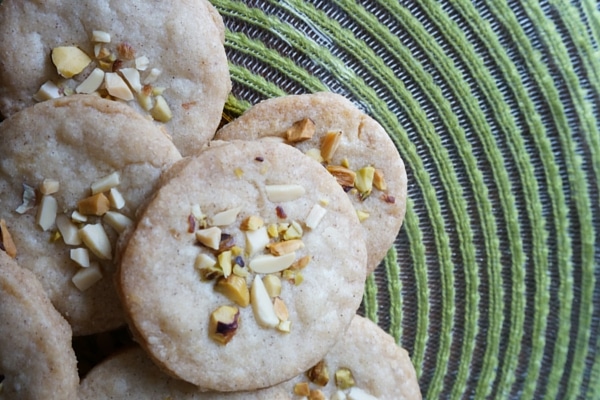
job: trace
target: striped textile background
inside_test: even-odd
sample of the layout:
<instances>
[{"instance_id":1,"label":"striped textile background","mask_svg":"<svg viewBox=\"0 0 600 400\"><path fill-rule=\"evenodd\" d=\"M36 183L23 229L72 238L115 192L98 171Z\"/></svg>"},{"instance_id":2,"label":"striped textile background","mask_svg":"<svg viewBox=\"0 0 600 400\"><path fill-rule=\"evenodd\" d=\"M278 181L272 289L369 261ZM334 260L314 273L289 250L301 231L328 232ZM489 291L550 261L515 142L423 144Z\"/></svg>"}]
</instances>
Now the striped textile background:
<instances>
[{"instance_id":1,"label":"striped textile background","mask_svg":"<svg viewBox=\"0 0 600 400\"><path fill-rule=\"evenodd\" d=\"M600 5L594 0L507 1L503 0L299 1L249 1L211 0L223 17L227 28L226 44L234 87L225 114L232 119L252 104L269 97L326 90L345 95L384 126L396 144L408 170L410 199L406 219L395 245L374 275L369 278L361 312L392 334L411 353L425 399L501 398L538 399L600 398L600 57Z\"/></svg>"}]
</instances>

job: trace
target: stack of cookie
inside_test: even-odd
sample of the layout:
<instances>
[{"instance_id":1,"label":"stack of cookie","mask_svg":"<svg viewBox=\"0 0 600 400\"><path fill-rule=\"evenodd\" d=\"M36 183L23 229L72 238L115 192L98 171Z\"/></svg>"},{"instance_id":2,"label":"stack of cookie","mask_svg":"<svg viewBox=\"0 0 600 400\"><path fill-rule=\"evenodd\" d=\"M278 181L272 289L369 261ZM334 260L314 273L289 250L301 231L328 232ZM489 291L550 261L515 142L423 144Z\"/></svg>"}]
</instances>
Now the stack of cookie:
<instances>
[{"instance_id":1,"label":"stack of cookie","mask_svg":"<svg viewBox=\"0 0 600 400\"><path fill-rule=\"evenodd\" d=\"M0 6L0 34L14 39L3 45L1 58L0 111L6 119L0 124L0 312L5 322L0 343L0 398L240 398L379 399L420 398L415 372L405 351L376 325L356 315L367 275L375 269L396 237L406 210L406 174L397 150L382 127L341 96L328 93L285 97L262 102L217 132L223 106L231 87L223 43L223 23L208 1L182 1L177 6L140 2L25 2L6 0ZM134 341L119 350L110 344L97 356L103 362L83 369L86 348L74 350L70 338L114 338L124 325Z\"/></svg>"}]
</instances>

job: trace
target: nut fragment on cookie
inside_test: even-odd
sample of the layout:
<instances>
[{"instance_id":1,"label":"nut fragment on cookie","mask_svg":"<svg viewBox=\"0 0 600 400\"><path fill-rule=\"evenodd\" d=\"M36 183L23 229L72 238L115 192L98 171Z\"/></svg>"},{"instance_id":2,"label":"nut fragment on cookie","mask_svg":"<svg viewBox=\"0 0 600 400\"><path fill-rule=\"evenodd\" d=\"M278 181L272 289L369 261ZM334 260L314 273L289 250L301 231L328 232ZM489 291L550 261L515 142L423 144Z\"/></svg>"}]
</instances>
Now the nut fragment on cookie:
<instances>
[{"instance_id":1,"label":"nut fragment on cookie","mask_svg":"<svg viewBox=\"0 0 600 400\"><path fill-rule=\"evenodd\" d=\"M85 291L91 287L96 283L102 279L103 277L99 264L95 262L92 262L89 267L79 269L77 273L72 277L72 281L75 286L81 291Z\"/></svg>"},{"instance_id":2,"label":"nut fragment on cookie","mask_svg":"<svg viewBox=\"0 0 600 400\"><path fill-rule=\"evenodd\" d=\"M97 180L91 184L91 188L92 194L95 194L108 191L113 188L114 188L120 184L121 180L119 172L116 171L112 173L101 178Z\"/></svg>"},{"instance_id":3,"label":"nut fragment on cookie","mask_svg":"<svg viewBox=\"0 0 600 400\"><path fill-rule=\"evenodd\" d=\"M247 307L250 303L250 293L245 279L236 275L232 274L217 280L215 287L216 291L225 295L229 299L242 307Z\"/></svg>"},{"instance_id":4,"label":"nut fragment on cookie","mask_svg":"<svg viewBox=\"0 0 600 400\"><path fill-rule=\"evenodd\" d=\"M341 131L336 131L332 132L328 132L324 137L321 145L320 152L321 156L323 160L329 163L332 159L334 155L338 148L341 141L342 133Z\"/></svg>"},{"instance_id":5,"label":"nut fragment on cookie","mask_svg":"<svg viewBox=\"0 0 600 400\"><path fill-rule=\"evenodd\" d=\"M170 121L173 117L172 111L171 110L163 96L159 95L155 97L155 103L153 107L150 111L151 114L154 119L160 122L166 122Z\"/></svg>"},{"instance_id":6,"label":"nut fragment on cookie","mask_svg":"<svg viewBox=\"0 0 600 400\"><path fill-rule=\"evenodd\" d=\"M61 97L65 94L61 90L54 82L50 81L46 81L40 88L33 96L33 100L40 102Z\"/></svg>"},{"instance_id":7,"label":"nut fragment on cookie","mask_svg":"<svg viewBox=\"0 0 600 400\"><path fill-rule=\"evenodd\" d=\"M315 229L319 224L325 215L327 210L318 204L314 204L309 213L305 221L306 226L311 229Z\"/></svg>"},{"instance_id":8,"label":"nut fragment on cookie","mask_svg":"<svg viewBox=\"0 0 600 400\"><path fill-rule=\"evenodd\" d=\"M119 74L112 72L107 72L104 78L104 82L106 89L110 95L122 100L129 101L134 99L133 94L127 84Z\"/></svg>"},{"instance_id":9,"label":"nut fragment on cookie","mask_svg":"<svg viewBox=\"0 0 600 400\"><path fill-rule=\"evenodd\" d=\"M59 74L65 78L70 78L80 73L90 64L92 60L87 54L77 47L73 46L59 46L52 49L51 57L53 62L56 67Z\"/></svg>"},{"instance_id":10,"label":"nut fragment on cookie","mask_svg":"<svg viewBox=\"0 0 600 400\"><path fill-rule=\"evenodd\" d=\"M105 214L110 208L110 202L108 198L102 193L97 193L97 194L90 196L79 201L77 205L78 209L78 212L84 215L90 215L101 216Z\"/></svg>"},{"instance_id":11,"label":"nut fragment on cookie","mask_svg":"<svg viewBox=\"0 0 600 400\"><path fill-rule=\"evenodd\" d=\"M282 271L286 269L292 265L296 258L296 252L291 252L280 256L276 256L269 254L263 254L255 256L250 262L249 266L251 270L257 273L269 274L278 272Z\"/></svg>"},{"instance_id":12,"label":"nut fragment on cookie","mask_svg":"<svg viewBox=\"0 0 600 400\"><path fill-rule=\"evenodd\" d=\"M0 250L4 250L11 258L15 258L17 253L17 249L10 233L7 227L4 219L0 219Z\"/></svg>"},{"instance_id":13,"label":"nut fragment on cookie","mask_svg":"<svg viewBox=\"0 0 600 400\"><path fill-rule=\"evenodd\" d=\"M38 208L36 219L37 224L45 231L49 229L54 225L57 213L58 208L58 204L56 200L53 196L49 195L44 195Z\"/></svg>"},{"instance_id":14,"label":"nut fragment on cookie","mask_svg":"<svg viewBox=\"0 0 600 400\"><path fill-rule=\"evenodd\" d=\"M265 188L267 196L269 200L275 203L280 202L292 201L297 199L304 195L306 191L304 187L300 185L296 184L278 184L274 185L266 185Z\"/></svg>"},{"instance_id":15,"label":"nut fragment on cookie","mask_svg":"<svg viewBox=\"0 0 600 400\"><path fill-rule=\"evenodd\" d=\"M338 388L342 390L345 390L351 387L355 386L356 383L351 370L348 368L342 367L337 370L334 375L335 379L335 383Z\"/></svg>"},{"instance_id":16,"label":"nut fragment on cookie","mask_svg":"<svg viewBox=\"0 0 600 400\"><path fill-rule=\"evenodd\" d=\"M58 192L60 186L59 181L58 181L54 179L44 179L41 184L40 187L40 192L44 195L49 195Z\"/></svg>"},{"instance_id":17,"label":"nut fragment on cookie","mask_svg":"<svg viewBox=\"0 0 600 400\"><path fill-rule=\"evenodd\" d=\"M211 313L209 325L209 334L212 339L221 344L225 345L231 340L238 330L240 316L238 307L226 306L221 306Z\"/></svg>"},{"instance_id":18,"label":"nut fragment on cookie","mask_svg":"<svg viewBox=\"0 0 600 400\"><path fill-rule=\"evenodd\" d=\"M309 380L314 383L321 386L326 386L329 381L329 371L326 364L324 360L321 360L315 365L306 372L306 374Z\"/></svg>"},{"instance_id":19,"label":"nut fragment on cookie","mask_svg":"<svg viewBox=\"0 0 600 400\"><path fill-rule=\"evenodd\" d=\"M105 72L99 68L95 68L85 80L78 85L75 89L75 93L85 94L89 94L93 93L99 89L104 81Z\"/></svg>"},{"instance_id":20,"label":"nut fragment on cookie","mask_svg":"<svg viewBox=\"0 0 600 400\"><path fill-rule=\"evenodd\" d=\"M108 211L103 217L103 222L112 227L116 231L120 234L124 232L129 227L133 226L133 220L125 215L118 212L112 211Z\"/></svg>"},{"instance_id":21,"label":"nut fragment on cookie","mask_svg":"<svg viewBox=\"0 0 600 400\"><path fill-rule=\"evenodd\" d=\"M308 140L314 136L315 132L315 123L309 118L305 118L295 122L290 129L287 130L285 134L287 141L293 143Z\"/></svg>"},{"instance_id":22,"label":"nut fragment on cookie","mask_svg":"<svg viewBox=\"0 0 600 400\"><path fill-rule=\"evenodd\" d=\"M202 244L214 250L218 250L221 238L221 229L215 226L209 228L203 229L196 231L195 235L197 240Z\"/></svg>"},{"instance_id":23,"label":"nut fragment on cookie","mask_svg":"<svg viewBox=\"0 0 600 400\"><path fill-rule=\"evenodd\" d=\"M112 247L109 239L101 223L96 224L88 224L79 230L79 234L83 242L92 252L96 256L101 259L108 260L112 259Z\"/></svg>"},{"instance_id":24,"label":"nut fragment on cookie","mask_svg":"<svg viewBox=\"0 0 600 400\"><path fill-rule=\"evenodd\" d=\"M251 299L251 303L254 315L258 323L264 327L273 328L277 326L280 321L275 312L273 305L264 285L261 277L257 275L254 279L252 284L250 293Z\"/></svg>"}]
</instances>

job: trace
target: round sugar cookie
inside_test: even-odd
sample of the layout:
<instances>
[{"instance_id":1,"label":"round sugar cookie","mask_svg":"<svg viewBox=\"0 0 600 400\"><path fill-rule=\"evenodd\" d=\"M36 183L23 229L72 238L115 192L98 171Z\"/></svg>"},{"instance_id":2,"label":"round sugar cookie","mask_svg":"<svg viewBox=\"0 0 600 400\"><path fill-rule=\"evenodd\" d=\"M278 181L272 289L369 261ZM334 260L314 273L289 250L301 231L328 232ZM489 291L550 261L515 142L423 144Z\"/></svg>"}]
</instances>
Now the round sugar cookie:
<instances>
[{"instance_id":1,"label":"round sugar cookie","mask_svg":"<svg viewBox=\"0 0 600 400\"><path fill-rule=\"evenodd\" d=\"M293 394L297 391L309 389L313 391L320 390L327 399L333 399L334 394L338 393L338 398L392 400L421 400L420 389L414 367L406 350L397 345L392 337L371 321L363 317L356 315L345 334L323 359L305 373L279 386L285 386L288 393Z\"/></svg>"},{"instance_id":2,"label":"round sugar cookie","mask_svg":"<svg viewBox=\"0 0 600 400\"><path fill-rule=\"evenodd\" d=\"M0 45L0 114L7 117L39 100L58 95L94 92L124 100L143 115L164 122L177 147L186 155L198 149L212 137L220 122L224 104L231 88L228 66L223 43L223 21L211 4L205 0L182 0L156 3L139 0L120 2L106 1L34 1L4 0L0 6L0 36L4 39ZM49 88L38 93L48 81L62 89ZM164 106L165 101L172 115L170 121ZM80 86L91 75L87 85ZM97 83L103 84L96 90Z\"/></svg>"},{"instance_id":3,"label":"round sugar cookie","mask_svg":"<svg viewBox=\"0 0 600 400\"><path fill-rule=\"evenodd\" d=\"M183 381L175 379L161 371L148 357L140 347L132 347L110 357L96 366L83 378L80 386L79 395L81 399L93 399L97 400L110 399L161 399L194 400L260 400L264 399L277 400L286 400L292 398L283 387L273 387L250 392L230 392L226 393L210 391L204 392L200 391L198 387Z\"/></svg>"},{"instance_id":4,"label":"round sugar cookie","mask_svg":"<svg viewBox=\"0 0 600 400\"><path fill-rule=\"evenodd\" d=\"M22 268L3 251L0 251L0 372L1 383L0 399L21 400L33 400L45 398L51 393L53 397L67 400L76 399L79 382L76 357L71 345L72 334L69 325L53 307L36 277L29 271Z\"/></svg>"},{"instance_id":5,"label":"round sugar cookie","mask_svg":"<svg viewBox=\"0 0 600 400\"><path fill-rule=\"evenodd\" d=\"M130 326L137 340L159 366L170 374L206 389L224 391L241 391L267 387L291 378L319 360L343 333L361 302L366 274L366 251L358 220L350 202L333 177L316 162L290 146L279 143L237 141L209 147L194 157L185 159L173 167L169 180L158 189L141 216L122 256L118 287Z\"/></svg>"},{"instance_id":6,"label":"round sugar cookie","mask_svg":"<svg viewBox=\"0 0 600 400\"><path fill-rule=\"evenodd\" d=\"M246 140L278 136L302 151L319 159L339 180L361 217L363 230L368 252L368 271L373 272L393 243L404 219L406 206L407 178L403 162L394 144L382 126L342 96L327 92L286 96L266 100L253 106L242 115L220 129L214 139L229 140L235 139ZM330 151L325 137L331 133L340 133L337 150ZM364 184L359 183L359 177L366 176ZM374 184L368 183L369 178Z\"/></svg>"},{"instance_id":7,"label":"round sugar cookie","mask_svg":"<svg viewBox=\"0 0 600 400\"><path fill-rule=\"evenodd\" d=\"M116 239L124 224L111 224L126 217L134 221L136 209L152 192L162 171L181 157L174 145L158 127L126 105L92 96L76 95L41 103L17 113L0 124L0 205L0 218L4 219L11 232L18 252L17 259L20 265L34 272L42 283L55 307L71 324L75 335L84 335L111 329L124 324L123 314L114 287L113 275L116 268L114 261ZM93 268L82 272L93 278L99 270L103 278L85 290L77 287L72 280L84 268L71 258L79 259L86 251ZM119 177L112 190L99 188L99 194L93 195L92 186L106 177ZM84 201L100 208L82 210L84 214L109 212L101 216L87 215L83 222L72 212L80 210L79 203ZM105 232L105 236L81 242L79 229L85 229L85 238L95 237ZM101 240L107 238L109 250ZM119 194L124 204L117 204Z\"/></svg>"}]
</instances>

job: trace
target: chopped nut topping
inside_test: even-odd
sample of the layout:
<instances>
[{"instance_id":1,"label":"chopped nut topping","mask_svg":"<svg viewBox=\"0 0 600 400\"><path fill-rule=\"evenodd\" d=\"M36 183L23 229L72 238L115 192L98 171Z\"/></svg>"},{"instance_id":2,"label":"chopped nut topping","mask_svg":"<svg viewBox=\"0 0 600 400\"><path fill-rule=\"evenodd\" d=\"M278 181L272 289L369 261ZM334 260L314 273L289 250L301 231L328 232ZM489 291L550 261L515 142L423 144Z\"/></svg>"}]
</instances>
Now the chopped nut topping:
<instances>
[{"instance_id":1,"label":"chopped nut topping","mask_svg":"<svg viewBox=\"0 0 600 400\"><path fill-rule=\"evenodd\" d=\"M196 239L202 244L206 246L215 250L219 249L221 238L221 232L220 228L216 227L212 227L204 229L198 230L196 233Z\"/></svg>"},{"instance_id":2,"label":"chopped nut topping","mask_svg":"<svg viewBox=\"0 0 600 400\"><path fill-rule=\"evenodd\" d=\"M324 137L321 145L320 152L322 159L327 162L331 162L334 155L338 148L341 141L342 133L341 131L337 131L333 132L328 132Z\"/></svg>"},{"instance_id":3,"label":"chopped nut topping","mask_svg":"<svg viewBox=\"0 0 600 400\"><path fill-rule=\"evenodd\" d=\"M122 68L118 71L123 77L129 85L132 90L136 93L140 93L142 91L142 87L140 75L138 70L134 68Z\"/></svg>"},{"instance_id":4,"label":"chopped nut topping","mask_svg":"<svg viewBox=\"0 0 600 400\"><path fill-rule=\"evenodd\" d=\"M347 399L350 400L378 400L377 397L373 396L369 394L363 390L356 387L352 387L348 393L347 395Z\"/></svg>"},{"instance_id":5,"label":"chopped nut topping","mask_svg":"<svg viewBox=\"0 0 600 400\"><path fill-rule=\"evenodd\" d=\"M249 274L248 270L245 268L236 263L233 267L232 272L235 275L244 278L246 278Z\"/></svg>"},{"instance_id":6,"label":"chopped nut topping","mask_svg":"<svg viewBox=\"0 0 600 400\"><path fill-rule=\"evenodd\" d=\"M195 261L195 267L200 274L203 280L212 280L223 276L223 272L217 264L217 260L206 254L201 253L197 257Z\"/></svg>"},{"instance_id":7,"label":"chopped nut topping","mask_svg":"<svg viewBox=\"0 0 600 400\"><path fill-rule=\"evenodd\" d=\"M314 383L320 386L326 386L329 381L329 371L323 359L314 366L308 370L306 374L309 380Z\"/></svg>"},{"instance_id":8,"label":"chopped nut topping","mask_svg":"<svg viewBox=\"0 0 600 400\"><path fill-rule=\"evenodd\" d=\"M110 208L110 202L108 198L102 193L97 193L97 194L90 196L79 201L77 205L79 213L86 215L92 215L101 216L105 214Z\"/></svg>"},{"instance_id":9,"label":"chopped nut topping","mask_svg":"<svg viewBox=\"0 0 600 400\"><path fill-rule=\"evenodd\" d=\"M139 70L140 71L145 71L148 67L150 63L148 57L144 56L140 56L135 59L135 68Z\"/></svg>"},{"instance_id":10,"label":"chopped nut topping","mask_svg":"<svg viewBox=\"0 0 600 400\"><path fill-rule=\"evenodd\" d=\"M300 396L309 396L310 394L310 388L308 383L306 382L299 382L301 383L297 383L294 387L294 394Z\"/></svg>"},{"instance_id":11,"label":"chopped nut topping","mask_svg":"<svg viewBox=\"0 0 600 400\"><path fill-rule=\"evenodd\" d=\"M266 185L265 188L268 199L272 202L276 203L296 200L305 194L305 190L303 186L296 184L282 184L280 185Z\"/></svg>"},{"instance_id":12,"label":"chopped nut topping","mask_svg":"<svg viewBox=\"0 0 600 400\"><path fill-rule=\"evenodd\" d=\"M112 247L107 235L101 223L97 224L89 224L80 229L79 232L80 237L83 242L98 258L108 260L112 259Z\"/></svg>"},{"instance_id":13,"label":"chopped nut topping","mask_svg":"<svg viewBox=\"0 0 600 400\"><path fill-rule=\"evenodd\" d=\"M262 218L258 216L250 216L243 220L240 226L240 229L244 231L254 231L264 226L264 222Z\"/></svg>"},{"instance_id":14,"label":"chopped nut topping","mask_svg":"<svg viewBox=\"0 0 600 400\"><path fill-rule=\"evenodd\" d=\"M256 273L262 273L266 274L279 272L284 270L288 268L294 261L296 257L295 252L290 252L285 254L281 256L274 256L269 254L257 255L250 261L249 265L250 269Z\"/></svg>"},{"instance_id":15,"label":"chopped nut topping","mask_svg":"<svg viewBox=\"0 0 600 400\"><path fill-rule=\"evenodd\" d=\"M79 266L86 268L90 266L90 264L89 253L87 249L83 248L77 248L75 249L71 249L70 252L70 256L71 260L75 261Z\"/></svg>"},{"instance_id":16,"label":"chopped nut topping","mask_svg":"<svg viewBox=\"0 0 600 400\"><path fill-rule=\"evenodd\" d=\"M62 46L52 49L51 55L52 61L56 67L59 74L65 78L70 78L82 72L92 61L88 55L80 49L74 46Z\"/></svg>"},{"instance_id":17,"label":"chopped nut topping","mask_svg":"<svg viewBox=\"0 0 600 400\"><path fill-rule=\"evenodd\" d=\"M287 321L282 321L278 324L277 329L279 331L285 333L289 333L291 330L291 321L289 320L285 320Z\"/></svg>"},{"instance_id":18,"label":"chopped nut topping","mask_svg":"<svg viewBox=\"0 0 600 400\"><path fill-rule=\"evenodd\" d=\"M57 213L58 205L56 200L53 196L49 195L44 195L38 208L36 219L37 224L45 231L49 229L54 225Z\"/></svg>"},{"instance_id":19,"label":"chopped nut topping","mask_svg":"<svg viewBox=\"0 0 600 400\"><path fill-rule=\"evenodd\" d=\"M311 158L320 163L322 163L325 161L321 155L321 151L319 149L315 148L311 148L305 152L305 156L306 155Z\"/></svg>"},{"instance_id":20,"label":"chopped nut topping","mask_svg":"<svg viewBox=\"0 0 600 400\"><path fill-rule=\"evenodd\" d=\"M315 132L315 123L309 118L305 118L301 120L294 122L291 128L286 131L286 141L294 143L310 139L314 136Z\"/></svg>"},{"instance_id":21,"label":"chopped nut topping","mask_svg":"<svg viewBox=\"0 0 600 400\"><path fill-rule=\"evenodd\" d=\"M152 68L144 80L143 84L150 84L155 82L161 74L162 72L160 69L156 68Z\"/></svg>"},{"instance_id":22,"label":"chopped nut topping","mask_svg":"<svg viewBox=\"0 0 600 400\"><path fill-rule=\"evenodd\" d=\"M245 278L233 274L226 277L218 279L215 286L215 290L225 295L230 300L242 307L247 307L250 302L250 293Z\"/></svg>"},{"instance_id":23,"label":"chopped nut topping","mask_svg":"<svg viewBox=\"0 0 600 400\"><path fill-rule=\"evenodd\" d=\"M114 72L106 72L104 82L107 90L110 95L122 100L129 101L134 99L133 93L132 93L127 84L121 77L118 73Z\"/></svg>"},{"instance_id":24,"label":"chopped nut topping","mask_svg":"<svg viewBox=\"0 0 600 400\"><path fill-rule=\"evenodd\" d=\"M76 222L86 222L87 220L87 216L80 213L76 210L72 212L71 219Z\"/></svg>"},{"instance_id":25,"label":"chopped nut topping","mask_svg":"<svg viewBox=\"0 0 600 400\"><path fill-rule=\"evenodd\" d=\"M241 178L244 174L244 173L243 169L238 167L234 169L234 174L235 174L237 178Z\"/></svg>"},{"instance_id":26,"label":"chopped nut topping","mask_svg":"<svg viewBox=\"0 0 600 400\"><path fill-rule=\"evenodd\" d=\"M304 243L298 239L288 240L280 242L270 243L267 247L271 253L275 256L281 256L288 253L294 252L304 247Z\"/></svg>"},{"instance_id":27,"label":"chopped nut topping","mask_svg":"<svg viewBox=\"0 0 600 400\"><path fill-rule=\"evenodd\" d=\"M264 226L253 231L245 231L246 243L246 251L250 257L258 252L263 251L270 241L269 235L267 232L267 228Z\"/></svg>"},{"instance_id":28,"label":"chopped nut topping","mask_svg":"<svg viewBox=\"0 0 600 400\"><path fill-rule=\"evenodd\" d=\"M239 326L240 318L239 310L237 307L227 306L221 306L211 313L209 325L209 336L218 343L224 345L230 341L236 333Z\"/></svg>"},{"instance_id":29,"label":"chopped nut topping","mask_svg":"<svg viewBox=\"0 0 600 400\"><path fill-rule=\"evenodd\" d=\"M277 224L270 224L267 229L268 236L272 238L275 238L279 236L279 232L278 229Z\"/></svg>"},{"instance_id":30,"label":"chopped nut topping","mask_svg":"<svg viewBox=\"0 0 600 400\"><path fill-rule=\"evenodd\" d=\"M263 279L263 283L267 292L271 298L278 297L281 293L282 286L281 281L277 276L273 274L268 274Z\"/></svg>"},{"instance_id":31,"label":"chopped nut topping","mask_svg":"<svg viewBox=\"0 0 600 400\"><path fill-rule=\"evenodd\" d=\"M85 94L90 94L98 90L101 86L104 81L105 72L99 68L95 68L85 80L75 88L76 93Z\"/></svg>"},{"instance_id":32,"label":"chopped nut topping","mask_svg":"<svg viewBox=\"0 0 600 400\"><path fill-rule=\"evenodd\" d=\"M342 186L354 186L355 179L356 177L356 173L348 168L342 166L328 165L326 168L336 179L338 183Z\"/></svg>"},{"instance_id":33,"label":"chopped nut topping","mask_svg":"<svg viewBox=\"0 0 600 400\"><path fill-rule=\"evenodd\" d=\"M15 211L20 214L24 214L35 206L37 198L36 193L34 188L26 184L23 184L23 188L22 203Z\"/></svg>"},{"instance_id":34,"label":"chopped nut topping","mask_svg":"<svg viewBox=\"0 0 600 400\"><path fill-rule=\"evenodd\" d=\"M70 245L77 246L82 243L81 239L79 235L79 228L73 223L69 217L64 214L59 214L56 218L56 224L57 228L61 235L65 244Z\"/></svg>"},{"instance_id":35,"label":"chopped nut topping","mask_svg":"<svg viewBox=\"0 0 600 400\"><path fill-rule=\"evenodd\" d=\"M233 265L232 264L232 258L231 251L227 250L229 251L224 251L217 256L217 263L222 270L223 271L223 275L226 279L231 274Z\"/></svg>"},{"instance_id":36,"label":"chopped nut topping","mask_svg":"<svg viewBox=\"0 0 600 400\"><path fill-rule=\"evenodd\" d=\"M64 95L60 88L52 81L46 81L40 88L33 96L33 99L40 102L61 97Z\"/></svg>"},{"instance_id":37,"label":"chopped nut topping","mask_svg":"<svg viewBox=\"0 0 600 400\"><path fill-rule=\"evenodd\" d=\"M59 181L52 179L44 179L41 185L40 186L40 192L44 195L54 194L54 193L58 192L60 186Z\"/></svg>"},{"instance_id":38,"label":"chopped nut topping","mask_svg":"<svg viewBox=\"0 0 600 400\"><path fill-rule=\"evenodd\" d=\"M311 229L315 229L319 224L325 215L327 211L326 209L317 204L314 204L305 221L306 226Z\"/></svg>"},{"instance_id":39,"label":"chopped nut topping","mask_svg":"<svg viewBox=\"0 0 600 400\"><path fill-rule=\"evenodd\" d=\"M123 42L117 45L117 51L119 55L122 59L128 60L132 60L135 59L135 50L129 43Z\"/></svg>"},{"instance_id":40,"label":"chopped nut topping","mask_svg":"<svg viewBox=\"0 0 600 400\"><path fill-rule=\"evenodd\" d=\"M273 305L260 276L255 276L251 288L250 294L252 307L255 318L260 325L270 328L274 328L278 325L280 321L275 313Z\"/></svg>"},{"instance_id":41,"label":"chopped nut topping","mask_svg":"<svg viewBox=\"0 0 600 400\"><path fill-rule=\"evenodd\" d=\"M275 297L273 304L274 310L276 315L279 319L281 321L287 321L289 318L289 313L287 307L284 302L280 297Z\"/></svg>"},{"instance_id":42,"label":"chopped nut topping","mask_svg":"<svg viewBox=\"0 0 600 400\"><path fill-rule=\"evenodd\" d=\"M6 252L9 257L14 258L16 257L17 251L15 244L9 231L7 227L4 219L0 219L0 248Z\"/></svg>"},{"instance_id":43,"label":"chopped nut topping","mask_svg":"<svg viewBox=\"0 0 600 400\"><path fill-rule=\"evenodd\" d=\"M282 206L278 205L277 207L276 205L276 213L278 217L279 218L283 219L287 218L287 215L285 211Z\"/></svg>"},{"instance_id":44,"label":"chopped nut topping","mask_svg":"<svg viewBox=\"0 0 600 400\"><path fill-rule=\"evenodd\" d=\"M382 191L386 191L387 189L387 184L385 180L383 172L379 169L375 169L374 172L373 182L373 186L379 190Z\"/></svg>"},{"instance_id":45,"label":"chopped nut topping","mask_svg":"<svg viewBox=\"0 0 600 400\"><path fill-rule=\"evenodd\" d=\"M310 262L312 258L310 255L305 255L294 262L289 268L291 270L300 270L306 267Z\"/></svg>"},{"instance_id":46,"label":"chopped nut topping","mask_svg":"<svg viewBox=\"0 0 600 400\"><path fill-rule=\"evenodd\" d=\"M363 199L370 195L372 189L375 170L372 166L364 167L357 171L356 179L354 185L360 194Z\"/></svg>"},{"instance_id":47,"label":"chopped nut topping","mask_svg":"<svg viewBox=\"0 0 600 400\"><path fill-rule=\"evenodd\" d=\"M241 207L238 207L230 209L218 213L208 219L208 223L213 226L226 226L231 224L235 222L237 216L241 210Z\"/></svg>"},{"instance_id":48,"label":"chopped nut topping","mask_svg":"<svg viewBox=\"0 0 600 400\"><path fill-rule=\"evenodd\" d=\"M108 194L108 198L110 202L111 207L118 210L122 209L125 205L125 200L122 194L115 188L111 188Z\"/></svg>"},{"instance_id":49,"label":"chopped nut topping","mask_svg":"<svg viewBox=\"0 0 600 400\"><path fill-rule=\"evenodd\" d=\"M124 232L129 227L133 226L134 222L130 218L125 215L118 212L113 211L109 211L104 214L103 218L103 222L105 222L114 229L120 234Z\"/></svg>"},{"instance_id":50,"label":"chopped nut topping","mask_svg":"<svg viewBox=\"0 0 600 400\"><path fill-rule=\"evenodd\" d=\"M111 41L111 37L110 33L98 30L94 30L93 32L92 30L92 39L90 39L94 42L101 43L110 43Z\"/></svg>"},{"instance_id":51,"label":"chopped nut topping","mask_svg":"<svg viewBox=\"0 0 600 400\"><path fill-rule=\"evenodd\" d=\"M285 231L282 236L283 240L290 240L299 239L301 238L303 234L303 230L300 224L296 221L292 221L289 226Z\"/></svg>"},{"instance_id":52,"label":"chopped nut topping","mask_svg":"<svg viewBox=\"0 0 600 400\"><path fill-rule=\"evenodd\" d=\"M317 390L311 390L309 396L308 395L308 400L327 400L326 396L324 394L321 390L315 389Z\"/></svg>"},{"instance_id":53,"label":"chopped nut topping","mask_svg":"<svg viewBox=\"0 0 600 400\"><path fill-rule=\"evenodd\" d=\"M356 210L356 213L360 222L362 222L369 218L370 214L368 212L359 210Z\"/></svg>"},{"instance_id":54,"label":"chopped nut topping","mask_svg":"<svg viewBox=\"0 0 600 400\"><path fill-rule=\"evenodd\" d=\"M89 267L85 268L81 268L72 278L73 283L81 292L85 291L101 280L103 276L100 267L98 263L92 262Z\"/></svg>"},{"instance_id":55,"label":"chopped nut topping","mask_svg":"<svg viewBox=\"0 0 600 400\"><path fill-rule=\"evenodd\" d=\"M338 388L342 390L345 390L351 387L355 386L356 382L350 369L346 368L340 368L334 373L335 379L335 383Z\"/></svg>"},{"instance_id":56,"label":"chopped nut topping","mask_svg":"<svg viewBox=\"0 0 600 400\"><path fill-rule=\"evenodd\" d=\"M151 112L152 117L156 120L160 122L164 122L165 123L170 121L174 117L171 110L163 96L159 95L155 97L155 103L153 107L150 112Z\"/></svg>"}]
</instances>

